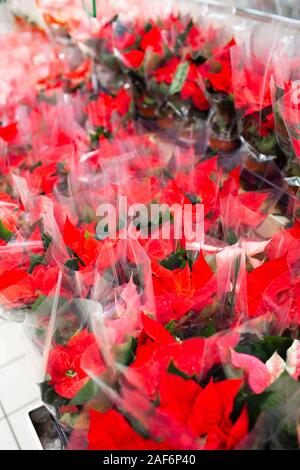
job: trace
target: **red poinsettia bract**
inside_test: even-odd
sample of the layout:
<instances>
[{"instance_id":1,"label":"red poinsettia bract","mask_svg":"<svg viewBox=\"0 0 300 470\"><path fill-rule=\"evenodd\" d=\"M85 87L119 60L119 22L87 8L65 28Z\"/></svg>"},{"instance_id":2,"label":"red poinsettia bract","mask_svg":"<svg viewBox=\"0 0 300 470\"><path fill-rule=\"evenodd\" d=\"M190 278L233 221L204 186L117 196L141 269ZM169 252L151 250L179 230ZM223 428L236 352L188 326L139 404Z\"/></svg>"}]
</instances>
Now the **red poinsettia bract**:
<instances>
[{"instance_id":1,"label":"red poinsettia bract","mask_svg":"<svg viewBox=\"0 0 300 470\"><path fill-rule=\"evenodd\" d=\"M100 354L93 334L89 333L86 328L72 337L65 346L57 344L50 350L47 368L47 373L51 376L50 384L58 394L65 398L71 399L85 386L89 379L87 373L82 369L81 365L83 358L86 366L90 357L93 368L93 373L101 374L106 368ZM98 350L97 361L95 359L95 354Z\"/></svg>"},{"instance_id":2,"label":"red poinsettia bract","mask_svg":"<svg viewBox=\"0 0 300 470\"><path fill-rule=\"evenodd\" d=\"M195 436L195 443L198 440L203 449L211 450L234 449L248 433L248 417L246 409L243 409L239 417L233 422L231 418L235 398L242 384L242 380L234 379L217 382L211 382L203 388L192 380L186 380L176 375L165 373L162 378L159 391L159 404L157 408L160 417L165 416L169 423L173 422L175 427L179 425L184 427L187 431ZM115 410L110 410L103 414L90 410L90 424L88 436L88 449L93 450L105 449L110 450L162 449L166 450L174 448L172 441L144 437L134 430L124 416ZM155 435L156 426L154 425L153 431Z\"/></svg>"}]
</instances>

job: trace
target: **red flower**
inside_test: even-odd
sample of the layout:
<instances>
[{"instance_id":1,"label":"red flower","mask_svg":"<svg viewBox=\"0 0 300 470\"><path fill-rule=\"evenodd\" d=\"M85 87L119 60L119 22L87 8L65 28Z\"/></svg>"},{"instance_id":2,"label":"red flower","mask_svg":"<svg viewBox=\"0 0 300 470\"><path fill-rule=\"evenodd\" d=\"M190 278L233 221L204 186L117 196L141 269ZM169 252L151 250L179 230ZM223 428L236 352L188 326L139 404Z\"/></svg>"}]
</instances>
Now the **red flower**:
<instances>
[{"instance_id":1,"label":"red flower","mask_svg":"<svg viewBox=\"0 0 300 470\"><path fill-rule=\"evenodd\" d=\"M22 270L14 269L13 270L7 271L1 274L0 279L0 290L2 291L9 287L13 284L16 284L21 281L27 276L27 272Z\"/></svg>"},{"instance_id":2,"label":"red flower","mask_svg":"<svg viewBox=\"0 0 300 470\"><path fill-rule=\"evenodd\" d=\"M199 52L205 44L206 38L203 31L197 26L193 25L189 32L187 36L186 42L191 46L192 51Z\"/></svg>"},{"instance_id":3,"label":"red flower","mask_svg":"<svg viewBox=\"0 0 300 470\"><path fill-rule=\"evenodd\" d=\"M181 98L184 100L192 97L193 104L200 110L205 111L209 108L209 104L204 94L204 84L203 86L203 90L200 86L200 81L202 79L195 64L190 63L187 78L181 90Z\"/></svg>"},{"instance_id":4,"label":"red flower","mask_svg":"<svg viewBox=\"0 0 300 470\"><path fill-rule=\"evenodd\" d=\"M157 412L149 424L150 436L159 435L155 417L163 422L166 417L165 422L175 429L183 429L195 435L195 443L197 437L202 438L206 449L234 449L248 433L248 418L245 408L239 417L234 423L231 418L234 400L243 382L242 380L233 379L215 383L211 381L204 389L193 380L186 380L179 376L168 373L164 371L161 376L158 392L159 396L159 404L156 408ZM93 450L108 449L165 449L172 448L168 442L158 442L144 438L134 430L121 414L114 410L102 414L92 411L90 415L91 419L88 437L89 449ZM147 372L150 377L154 369L150 367Z\"/></svg>"},{"instance_id":5,"label":"red flower","mask_svg":"<svg viewBox=\"0 0 300 470\"><path fill-rule=\"evenodd\" d=\"M155 52L159 54L162 53L162 40L161 33L158 27L154 24L152 24L152 26L150 30L144 34L140 44L140 46L145 52L148 48Z\"/></svg>"},{"instance_id":6,"label":"red flower","mask_svg":"<svg viewBox=\"0 0 300 470\"><path fill-rule=\"evenodd\" d=\"M145 365L155 351L160 347L175 343L175 340L171 334L158 322L143 314L142 315L143 329L142 333L138 336L138 353L132 366L136 368Z\"/></svg>"},{"instance_id":7,"label":"red flower","mask_svg":"<svg viewBox=\"0 0 300 470\"><path fill-rule=\"evenodd\" d=\"M163 327L153 320L150 320L151 324L151 329L149 329L149 325L144 322L145 318L143 317L144 328L143 333L139 336L136 354L136 358L129 368L126 372L127 379L145 391L151 399L155 399L161 379L162 375L169 367L171 360L178 370L180 370L190 377L195 376L201 378L205 377L208 372L214 365L230 361L230 348L234 348L239 341L239 334L235 333L231 333L221 336L213 336L207 339L201 338L191 338L181 342L177 342Z\"/></svg>"},{"instance_id":8,"label":"red flower","mask_svg":"<svg viewBox=\"0 0 300 470\"><path fill-rule=\"evenodd\" d=\"M195 107L202 111L207 111L209 108L209 104L207 99L204 94L200 88L197 88L194 93L192 97L193 105L194 103Z\"/></svg>"},{"instance_id":9,"label":"red flower","mask_svg":"<svg viewBox=\"0 0 300 470\"><path fill-rule=\"evenodd\" d=\"M114 98L108 94L104 93L100 93L96 101L93 100L88 103L86 110L91 124L96 127L102 127L106 131L112 131L112 122L115 112L121 117L125 116L129 110L131 99L130 95L123 86L118 92Z\"/></svg>"},{"instance_id":10,"label":"red flower","mask_svg":"<svg viewBox=\"0 0 300 470\"><path fill-rule=\"evenodd\" d=\"M300 160L300 139L296 138L298 139L293 138L292 141L294 151L298 159L299 158Z\"/></svg>"},{"instance_id":11,"label":"red flower","mask_svg":"<svg viewBox=\"0 0 300 470\"><path fill-rule=\"evenodd\" d=\"M206 79L216 92L223 92L229 94L233 92L232 81L232 68L231 63L230 48L236 44L233 38L231 41L222 48L216 49L212 52L212 57L202 65L199 68L199 70L204 79Z\"/></svg>"},{"instance_id":12,"label":"red flower","mask_svg":"<svg viewBox=\"0 0 300 470\"><path fill-rule=\"evenodd\" d=\"M151 439L144 438L134 430L126 420L123 415L114 410L110 410L105 413L100 413L94 410L90 410L90 423L88 435L88 450L161 450L174 449L168 443L164 442L159 443Z\"/></svg>"},{"instance_id":13,"label":"red flower","mask_svg":"<svg viewBox=\"0 0 300 470\"><path fill-rule=\"evenodd\" d=\"M16 307L33 302L40 296L43 295L47 296L56 284L59 270L58 266L46 266L40 265L35 267L32 274L28 274L27 271L19 269L13 269L3 272L0 277L0 292L2 299L2 303L10 307Z\"/></svg>"},{"instance_id":14,"label":"red flower","mask_svg":"<svg viewBox=\"0 0 300 470\"><path fill-rule=\"evenodd\" d=\"M178 376L165 373L161 380L160 391L160 402L159 409L173 418L177 423L184 424L197 436L204 438L206 449L233 449L247 435L248 429L248 419L246 410L241 414L239 418L235 423L231 421L231 416L234 400L243 382L242 380L232 379L214 383L212 380L203 390L198 384L191 380L186 380Z\"/></svg>"},{"instance_id":15,"label":"red flower","mask_svg":"<svg viewBox=\"0 0 300 470\"><path fill-rule=\"evenodd\" d=\"M121 51L123 51L132 47L133 47L136 42L137 39L136 34L130 33L128 31L124 31L122 34L118 35L114 38L116 47Z\"/></svg>"},{"instance_id":16,"label":"red flower","mask_svg":"<svg viewBox=\"0 0 300 470\"><path fill-rule=\"evenodd\" d=\"M79 410L78 410L77 406L71 406L73 405L69 406L65 405L60 408L60 412L61 414L68 413L78 413Z\"/></svg>"},{"instance_id":17,"label":"red flower","mask_svg":"<svg viewBox=\"0 0 300 470\"><path fill-rule=\"evenodd\" d=\"M200 110L205 111L209 108L209 104L204 94L204 85L202 90L200 86L201 77L199 73L195 64L190 63L187 77L181 89L180 95L182 100L192 99L194 105ZM155 80L159 83L165 83L171 85L177 70L177 68L180 63L180 59L173 57L162 66L158 68L154 71L154 76Z\"/></svg>"},{"instance_id":18,"label":"red flower","mask_svg":"<svg viewBox=\"0 0 300 470\"><path fill-rule=\"evenodd\" d=\"M285 85L284 94L278 102L278 107L285 124L288 131L289 135L296 157L300 159L300 135L299 128L300 130L299 99L299 85L295 89L291 89L291 85ZM294 82L294 86L295 84L298 82Z\"/></svg>"},{"instance_id":19,"label":"red flower","mask_svg":"<svg viewBox=\"0 0 300 470\"><path fill-rule=\"evenodd\" d=\"M247 275L247 283L248 305L249 315L253 317L257 312L258 308L263 297L264 292L276 279L281 277L284 274L289 271L289 268L286 261L286 256L272 260L264 263L264 264L253 270ZM277 287L283 289L291 285L290 281L287 279L288 283L286 286L281 285Z\"/></svg>"},{"instance_id":20,"label":"red flower","mask_svg":"<svg viewBox=\"0 0 300 470\"><path fill-rule=\"evenodd\" d=\"M209 282L213 275L213 271L212 270L208 264L205 259L202 251L201 251L198 256L192 267L192 280L195 290L201 289L203 287Z\"/></svg>"},{"instance_id":21,"label":"red flower","mask_svg":"<svg viewBox=\"0 0 300 470\"><path fill-rule=\"evenodd\" d=\"M207 64L207 67L202 67L211 69L204 74L206 79L216 92L223 92L229 94L233 92L232 81L230 58L229 51L228 54L228 60L221 58L216 58L212 59L212 63Z\"/></svg>"},{"instance_id":22,"label":"red flower","mask_svg":"<svg viewBox=\"0 0 300 470\"><path fill-rule=\"evenodd\" d=\"M299 255L300 249L300 223L296 220L294 224L291 228L281 231L280 231L274 235L268 244L265 250L266 255L269 260L284 256L286 253L287 257L287 262L290 267L297 261Z\"/></svg>"},{"instance_id":23,"label":"red flower","mask_svg":"<svg viewBox=\"0 0 300 470\"><path fill-rule=\"evenodd\" d=\"M203 303L209 304L216 288L212 270L206 262L201 253L190 271L188 262L183 269L168 270L160 265L152 259L153 282L157 311L157 315L160 322L167 323L172 319L178 319L190 310L199 308L204 306Z\"/></svg>"},{"instance_id":24,"label":"red flower","mask_svg":"<svg viewBox=\"0 0 300 470\"><path fill-rule=\"evenodd\" d=\"M56 175L57 169L57 163L49 163L51 164L46 164L36 167L32 173L28 176L28 180L31 188L35 191L39 191L40 193L49 194L52 192L54 186L58 180L58 176Z\"/></svg>"},{"instance_id":25,"label":"red flower","mask_svg":"<svg viewBox=\"0 0 300 470\"><path fill-rule=\"evenodd\" d=\"M57 393L63 397L71 399L85 386L89 379L88 375L82 368L81 364L82 360L87 364L88 362L84 355L85 351L89 356L91 349L97 348L93 334L89 333L87 329L85 329L71 337L66 346L57 345L50 351L47 368L47 373L51 376L50 385L52 385ZM97 373L99 374L106 369L99 352L98 354ZM95 372L95 368L93 368L93 372Z\"/></svg>"},{"instance_id":26,"label":"red flower","mask_svg":"<svg viewBox=\"0 0 300 470\"><path fill-rule=\"evenodd\" d=\"M143 328L148 337L149 338L157 344L163 346L161 345L166 345L172 343L175 341L171 334L162 326L157 322L150 317L144 314L142 314L142 316Z\"/></svg>"},{"instance_id":27,"label":"red flower","mask_svg":"<svg viewBox=\"0 0 300 470\"><path fill-rule=\"evenodd\" d=\"M248 433L248 417L245 408L239 417L234 423L231 419L234 401L243 381L234 379L216 383L210 382L208 386L203 389L193 380L187 380L175 375L165 373L162 378L159 391L160 402L156 415L157 423L153 417L150 424L150 435L159 435L158 429L160 421L168 423L175 433L181 429L195 436L195 444L198 449L197 437L203 439L205 449L234 449ZM90 410L90 425L88 435L88 450L104 450L169 449L174 448L170 442L166 441L157 442L150 438L144 438L134 430L122 415L113 409L105 413L101 413ZM179 439L174 434L171 439Z\"/></svg>"},{"instance_id":28,"label":"red flower","mask_svg":"<svg viewBox=\"0 0 300 470\"><path fill-rule=\"evenodd\" d=\"M114 99L109 95L105 93L100 93L96 101L92 100L87 106L86 111L88 115L92 125L96 127L103 127L106 129L110 129L111 125L111 118L112 112L114 105Z\"/></svg>"},{"instance_id":29,"label":"red flower","mask_svg":"<svg viewBox=\"0 0 300 470\"><path fill-rule=\"evenodd\" d=\"M140 68L144 60L145 53L146 52L135 49L128 52L123 52L122 55L122 59L126 67L131 68Z\"/></svg>"},{"instance_id":30,"label":"red flower","mask_svg":"<svg viewBox=\"0 0 300 470\"><path fill-rule=\"evenodd\" d=\"M266 137L271 134L269 133L274 131L274 115L272 111L270 113L261 120L261 124L259 128L259 133L261 137ZM258 118L259 120L259 115Z\"/></svg>"},{"instance_id":31,"label":"red flower","mask_svg":"<svg viewBox=\"0 0 300 470\"><path fill-rule=\"evenodd\" d=\"M1 126L0 124L0 138L1 138L7 142L9 143L13 142L16 138L18 134L18 132L17 123L12 123L5 126Z\"/></svg>"},{"instance_id":32,"label":"red flower","mask_svg":"<svg viewBox=\"0 0 300 470\"><path fill-rule=\"evenodd\" d=\"M177 57L173 57L167 61L166 62L163 66L157 68L154 72L154 76L156 81L159 83L163 82L170 85L171 84L176 72L177 68L177 67L180 63L180 59L176 58Z\"/></svg>"},{"instance_id":33,"label":"red flower","mask_svg":"<svg viewBox=\"0 0 300 470\"><path fill-rule=\"evenodd\" d=\"M176 177L176 184L184 194L191 194L204 204L204 213L206 217L209 213L210 218L205 217L205 223L213 219L217 210L221 173L218 168L217 157L213 157L197 165L193 170L186 173L179 173Z\"/></svg>"},{"instance_id":34,"label":"red flower","mask_svg":"<svg viewBox=\"0 0 300 470\"><path fill-rule=\"evenodd\" d=\"M161 228L158 231L159 234L158 239L151 238L147 239L140 239L139 242L143 247L150 259L152 259L156 261L160 261L166 258L170 255L175 251L175 243L171 235L170 239L161 239Z\"/></svg>"},{"instance_id":35,"label":"red flower","mask_svg":"<svg viewBox=\"0 0 300 470\"><path fill-rule=\"evenodd\" d=\"M65 222L63 230L63 238L66 245L79 259L78 267L81 269L85 266L96 260L97 257L100 253L100 242L95 239L92 235L87 236L85 228L83 227L79 230L72 224L67 215ZM72 256L70 254L70 259Z\"/></svg>"},{"instance_id":36,"label":"red flower","mask_svg":"<svg viewBox=\"0 0 300 470\"><path fill-rule=\"evenodd\" d=\"M245 57L237 45L231 49L232 51L234 60L233 63L233 80L235 104L238 109L244 110L246 116L261 111L272 106L270 86L271 77L273 72L271 67L254 56Z\"/></svg>"},{"instance_id":37,"label":"red flower","mask_svg":"<svg viewBox=\"0 0 300 470\"><path fill-rule=\"evenodd\" d=\"M114 99L114 108L118 113L120 116L124 116L128 113L131 101L131 97L127 91L124 87L122 87Z\"/></svg>"},{"instance_id":38,"label":"red flower","mask_svg":"<svg viewBox=\"0 0 300 470\"><path fill-rule=\"evenodd\" d=\"M268 193L248 192L238 194L235 198L233 194L228 194L224 197L220 198L221 217L227 221L228 227L234 229L238 234L239 227L258 227L268 215L264 209L263 205L271 195Z\"/></svg>"}]
</instances>

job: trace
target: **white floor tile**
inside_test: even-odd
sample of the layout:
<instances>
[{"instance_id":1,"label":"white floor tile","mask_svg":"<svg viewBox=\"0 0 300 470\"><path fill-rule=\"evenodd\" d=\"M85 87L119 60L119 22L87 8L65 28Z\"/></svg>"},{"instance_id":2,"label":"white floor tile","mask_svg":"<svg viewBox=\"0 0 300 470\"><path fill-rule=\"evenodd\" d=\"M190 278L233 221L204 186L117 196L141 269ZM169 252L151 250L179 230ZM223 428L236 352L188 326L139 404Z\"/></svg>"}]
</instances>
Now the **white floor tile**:
<instances>
[{"instance_id":1,"label":"white floor tile","mask_svg":"<svg viewBox=\"0 0 300 470\"><path fill-rule=\"evenodd\" d=\"M12 413L18 409L23 407L30 402L39 398L39 387L35 384L29 362L26 357L21 359L1 368L0 371L0 400L4 407L6 414Z\"/></svg>"},{"instance_id":2,"label":"white floor tile","mask_svg":"<svg viewBox=\"0 0 300 470\"><path fill-rule=\"evenodd\" d=\"M37 445L36 443L38 440L37 436L34 440L34 428L29 429L30 421L27 415L26 410L21 410L9 415L9 420L22 451L23 450L37 450Z\"/></svg>"},{"instance_id":3,"label":"white floor tile","mask_svg":"<svg viewBox=\"0 0 300 470\"><path fill-rule=\"evenodd\" d=\"M0 402L0 420L4 417L3 408L2 410L1 404Z\"/></svg>"},{"instance_id":4,"label":"white floor tile","mask_svg":"<svg viewBox=\"0 0 300 470\"><path fill-rule=\"evenodd\" d=\"M24 354L25 354L25 345L23 333L20 325L11 323L0 323L0 367L7 363Z\"/></svg>"},{"instance_id":5,"label":"white floor tile","mask_svg":"<svg viewBox=\"0 0 300 470\"><path fill-rule=\"evenodd\" d=\"M14 437L6 420L2 419L0 422L0 450L18 450L18 446L16 441Z\"/></svg>"}]
</instances>

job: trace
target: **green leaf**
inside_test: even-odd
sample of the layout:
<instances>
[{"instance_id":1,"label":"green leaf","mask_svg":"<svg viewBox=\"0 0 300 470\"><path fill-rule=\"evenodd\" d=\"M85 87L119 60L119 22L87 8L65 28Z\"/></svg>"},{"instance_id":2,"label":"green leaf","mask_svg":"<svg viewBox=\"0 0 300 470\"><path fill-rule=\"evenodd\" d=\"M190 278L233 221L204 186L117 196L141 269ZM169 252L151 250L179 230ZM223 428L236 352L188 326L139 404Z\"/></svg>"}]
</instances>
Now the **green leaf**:
<instances>
[{"instance_id":1,"label":"green leaf","mask_svg":"<svg viewBox=\"0 0 300 470\"><path fill-rule=\"evenodd\" d=\"M243 408L246 404L249 419L250 429L254 426L257 419L262 411L263 407L271 392L264 392L258 395L254 394L250 394L249 392L245 391L244 386L238 394L235 400L233 410L231 414L231 419L235 422L242 411Z\"/></svg>"},{"instance_id":2,"label":"green leaf","mask_svg":"<svg viewBox=\"0 0 300 470\"><path fill-rule=\"evenodd\" d=\"M237 235L236 235L232 229L229 229L227 235L227 241L229 245L233 245L237 243L238 239Z\"/></svg>"},{"instance_id":3,"label":"green leaf","mask_svg":"<svg viewBox=\"0 0 300 470\"><path fill-rule=\"evenodd\" d=\"M60 423L61 423L69 427L74 428L79 413L75 413L67 412L60 417Z\"/></svg>"},{"instance_id":4,"label":"green leaf","mask_svg":"<svg viewBox=\"0 0 300 470\"><path fill-rule=\"evenodd\" d=\"M71 257L77 260L79 264L82 264L80 265L85 266L85 264L82 259L78 256L76 252L67 246L66 247L68 252L70 256ZM67 263L69 261L68 259Z\"/></svg>"},{"instance_id":5,"label":"green leaf","mask_svg":"<svg viewBox=\"0 0 300 470\"><path fill-rule=\"evenodd\" d=\"M172 95L180 92L186 80L188 74L189 68L189 63L187 62L183 62L185 63L180 63L177 67L176 72L170 87L170 94Z\"/></svg>"},{"instance_id":6,"label":"green leaf","mask_svg":"<svg viewBox=\"0 0 300 470\"><path fill-rule=\"evenodd\" d=\"M190 201L193 205L198 204L202 202L202 200L201 196L197 195L194 195L189 193L185 193L185 195Z\"/></svg>"},{"instance_id":7,"label":"green leaf","mask_svg":"<svg viewBox=\"0 0 300 470\"><path fill-rule=\"evenodd\" d=\"M4 240L4 241L8 242L13 235L13 233L5 227L5 226L1 220L0 221L0 239Z\"/></svg>"},{"instance_id":8,"label":"green leaf","mask_svg":"<svg viewBox=\"0 0 300 470\"><path fill-rule=\"evenodd\" d=\"M102 126L98 126L95 132L90 134L90 139L92 143L97 143L99 140L101 136L103 136L108 139L109 139L112 137L112 133L108 130L106 129Z\"/></svg>"},{"instance_id":9,"label":"green leaf","mask_svg":"<svg viewBox=\"0 0 300 470\"><path fill-rule=\"evenodd\" d=\"M185 379L190 379L190 376L189 376L183 372L174 365L173 361L171 361L168 367L167 372L171 374L173 374L181 377Z\"/></svg>"},{"instance_id":10,"label":"green leaf","mask_svg":"<svg viewBox=\"0 0 300 470\"><path fill-rule=\"evenodd\" d=\"M275 449L298 449L298 439L297 432L300 404L300 387L299 382L296 381L285 372L267 389L270 394L263 405L262 408L266 414L269 424L272 428L272 433L270 436L270 448Z\"/></svg>"},{"instance_id":11,"label":"green leaf","mask_svg":"<svg viewBox=\"0 0 300 470\"><path fill-rule=\"evenodd\" d=\"M271 393L270 394L263 407L264 410L269 411L277 412L279 408L291 408L293 398L297 404L299 410L300 406L300 384L296 381L285 372L266 390ZM290 418L296 421L297 416L293 415L295 416L290 416ZM287 418L290 413L286 415Z\"/></svg>"},{"instance_id":12,"label":"green leaf","mask_svg":"<svg viewBox=\"0 0 300 470\"><path fill-rule=\"evenodd\" d=\"M183 32L184 33L179 34L177 38L176 45L178 47L182 47L182 46L185 42L191 29L193 26L193 20L191 19L188 24L186 28Z\"/></svg>"},{"instance_id":13,"label":"green leaf","mask_svg":"<svg viewBox=\"0 0 300 470\"><path fill-rule=\"evenodd\" d=\"M47 235L46 233L42 233L41 236L43 244L45 251L47 251L52 240L51 236Z\"/></svg>"},{"instance_id":14,"label":"green leaf","mask_svg":"<svg viewBox=\"0 0 300 470\"><path fill-rule=\"evenodd\" d=\"M114 356L117 362L123 365L128 366L134 361L135 357L135 353L137 345L137 341L135 337L131 337L129 341L123 344L114 347L113 350Z\"/></svg>"},{"instance_id":15,"label":"green leaf","mask_svg":"<svg viewBox=\"0 0 300 470\"><path fill-rule=\"evenodd\" d=\"M216 328L211 322L208 326L201 331L201 337L203 337L207 338L214 335L216 332Z\"/></svg>"},{"instance_id":16,"label":"green leaf","mask_svg":"<svg viewBox=\"0 0 300 470\"><path fill-rule=\"evenodd\" d=\"M176 320L172 319L172 321L171 319L167 325L165 325L165 329L170 332L173 336L176 336L176 330L177 324Z\"/></svg>"},{"instance_id":17,"label":"green leaf","mask_svg":"<svg viewBox=\"0 0 300 470\"><path fill-rule=\"evenodd\" d=\"M75 271L79 271L79 262L78 258L73 258L69 260L68 259L65 263L65 266Z\"/></svg>"},{"instance_id":18,"label":"green leaf","mask_svg":"<svg viewBox=\"0 0 300 470\"><path fill-rule=\"evenodd\" d=\"M286 358L286 350L290 347L292 343L292 339L288 337L266 336L262 340L257 338L257 336L249 335L245 335L235 349L236 351L241 353L250 354L260 359L265 362L272 356L275 351L285 360Z\"/></svg>"},{"instance_id":19,"label":"green leaf","mask_svg":"<svg viewBox=\"0 0 300 470\"><path fill-rule=\"evenodd\" d=\"M186 264L186 259L184 258L185 254L185 250L180 250L175 253L172 253L169 257L159 263L167 269L172 270L180 268L184 268Z\"/></svg>"},{"instance_id":20,"label":"green leaf","mask_svg":"<svg viewBox=\"0 0 300 470\"><path fill-rule=\"evenodd\" d=\"M41 312L43 316L47 316L51 313L55 299L55 296L51 295L46 296L44 295L40 295L32 305L31 308L32 311L38 311L41 304L42 305L43 303L43 308ZM59 296L58 301L58 308L59 308L64 305L67 301L66 297Z\"/></svg>"},{"instance_id":21,"label":"green leaf","mask_svg":"<svg viewBox=\"0 0 300 470\"><path fill-rule=\"evenodd\" d=\"M248 354L256 357L260 359L264 362L265 362L269 359L268 358L261 346L261 342L256 335L246 334L241 340L235 348L235 352L236 351L240 353Z\"/></svg>"},{"instance_id":22,"label":"green leaf","mask_svg":"<svg viewBox=\"0 0 300 470\"><path fill-rule=\"evenodd\" d=\"M262 138L259 144L259 149L262 153L269 154L274 152L274 149L276 145L276 140L274 135L272 134L269 135L269 136Z\"/></svg>"},{"instance_id":23,"label":"green leaf","mask_svg":"<svg viewBox=\"0 0 300 470\"><path fill-rule=\"evenodd\" d=\"M148 22L145 26L145 31L146 33L150 31L151 31L151 30L153 26L152 26L151 22Z\"/></svg>"},{"instance_id":24,"label":"green leaf","mask_svg":"<svg viewBox=\"0 0 300 470\"><path fill-rule=\"evenodd\" d=\"M293 339L288 337L266 336L261 343L261 346L264 351L268 357L269 359L272 355L276 350L280 356L284 359L286 359L286 352L292 344L293 343Z\"/></svg>"},{"instance_id":25,"label":"green leaf","mask_svg":"<svg viewBox=\"0 0 300 470\"><path fill-rule=\"evenodd\" d=\"M91 380L89 380L83 388L77 393L75 397L71 400L70 405L77 405L75 406L81 405L89 401L96 395L99 390L98 386Z\"/></svg>"},{"instance_id":26,"label":"green leaf","mask_svg":"<svg viewBox=\"0 0 300 470\"><path fill-rule=\"evenodd\" d=\"M29 274L31 274L35 267L39 265L44 264L44 259L45 259L44 255L40 255L32 254L30 257L30 261Z\"/></svg>"},{"instance_id":27,"label":"green leaf","mask_svg":"<svg viewBox=\"0 0 300 470\"><path fill-rule=\"evenodd\" d=\"M44 295L40 295L36 300L32 306L31 305L31 310L34 311L36 311L38 308L43 302L46 298L46 296Z\"/></svg>"},{"instance_id":28,"label":"green leaf","mask_svg":"<svg viewBox=\"0 0 300 470\"><path fill-rule=\"evenodd\" d=\"M44 383L39 384L41 392L41 397L42 401L48 404L53 406L58 407L68 404L69 400L63 397L62 397L56 393L52 386L49 385L48 381L42 382Z\"/></svg>"},{"instance_id":29,"label":"green leaf","mask_svg":"<svg viewBox=\"0 0 300 470\"><path fill-rule=\"evenodd\" d=\"M156 104L156 103L155 99L147 95L146 94L143 98L143 104L152 106Z\"/></svg>"}]
</instances>

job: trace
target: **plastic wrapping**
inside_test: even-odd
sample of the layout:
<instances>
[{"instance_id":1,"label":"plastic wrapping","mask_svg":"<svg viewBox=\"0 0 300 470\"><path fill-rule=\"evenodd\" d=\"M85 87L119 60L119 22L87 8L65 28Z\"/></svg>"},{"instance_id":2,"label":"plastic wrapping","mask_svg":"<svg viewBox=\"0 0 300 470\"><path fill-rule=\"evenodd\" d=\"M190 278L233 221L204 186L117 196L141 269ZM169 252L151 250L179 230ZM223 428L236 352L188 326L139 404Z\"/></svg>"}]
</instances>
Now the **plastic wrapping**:
<instances>
[{"instance_id":1,"label":"plastic wrapping","mask_svg":"<svg viewBox=\"0 0 300 470\"><path fill-rule=\"evenodd\" d=\"M231 48L231 57L233 76L233 84L235 104L239 122L239 132L246 147L252 157L262 162L274 159L277 157L276 139L274 133L274 122L271 99L270 82L273 70L272 59L274 53L275 55L277 45L281 37L284 32L281 26L277 24L265 26L255 26L245 35L239 38L237 45ZM269 38L266 43L266 27L273 31L267 37Z\"/></svg>"},{"instance_id":2,"label":"plastic wrapping","mask_svg":"<svg viewBox=\"0 0 300 470\"><path fill-rule=\"evenodd\" d=\"M33 60L32 75L9 106L1 103L0 150L1 154L0 233L0 317L22 322L30 342L42 399L65 433L69 449L177 449L298 448L297 424L299 363L299 258L300 252L299 197L288 193L286 183L274 161L275 147L270 78L276 79L275 55L280 30L275 29L270 48L243 25L239 35L233 18L230 31L221 29L214 11L206 23L195 13L186 17L168 2L136 2L129 12L127 2L115 2L95 18L84 14L80 2L70 2L70 10L63 15L60 0L48 11L49 2L40 1L52 43L45 37L44 58L52 51L59 74L46 73L41 84L37 84L35 75L39 68ZM298 118L295 86L277 102L297 155ZM212 150L210 131L237 141L232 106L234 97L244 148L219 155ZM207 110L220 92L231 109L222 130ZM266 173L258 175L244 163L248 153L267 163ZM218 76L213 67L222 62L224 75ZM96 4L99 13L108 3L100 1ZM200 93L206 109L197 108ZM115 78L104 80L104 68Z\"/></svg>"},{"instance_id":3,"label":"plastic wrapping","mask_svg":"<svg viewBox=\"0 0 300 470\"><path fill-rule=\"evenodd\" d=\"M115 54L128 74L132 81L139 115L146 120L157 120L160 127L172 126L172 121L180 119L188 121L206 117L209 105L201 72L200 64L206 61L215 50L228 42L230 38L230 28L225 30L216 27L209 15L205 17L195 15L177 14L172 13L168 16L161 15L158 19L156 15L151 14L144 19L140 17L135 23L122 17L117 19L114 24L114 48ZM135 36L134 30L139 32L138 41Z\"/></svg>"},{"instance_id":4,"label":"plastic wrapping","mask_svg":"<svg viewBox=\"0 0 300 470\"><path fill-rule=\"evenodd\" d=\"M288 176L291 186L299 187L299 165L298 161L299 155L299 143L298 145L299 137L298 133L299 119L298 87L297 81L295 81L290 90L286 93L279 99L277 103L279 112L282 117L289 136L290 142L292 144L293 148L296 158L291 157L289 163L290 169Z\"/></svg>"},{"instance_id":5,"label":"plastic wrapping","mask_svg":"<svg viewBox=\"0 0 300 470\"><path fill-rule=\"evenodd\" d=\"M298 65L298 50L299 40L297 36L291 36L283 39L279 44L273 58L273 67L272 88L271 86L275 121L276 138L280 147L287 157L287 177L298 177L298 171L297 159L295 162L295 156L289 135L279 108L278 101L282 102L282 96L289 93L296 85L299 78Z\"/></svg>"}]
</instances>

